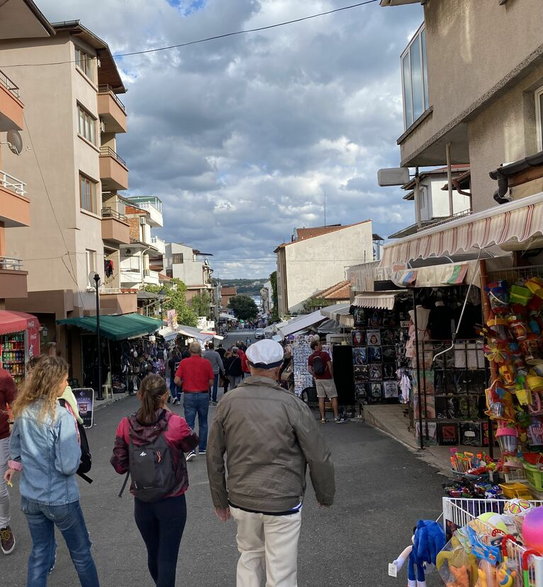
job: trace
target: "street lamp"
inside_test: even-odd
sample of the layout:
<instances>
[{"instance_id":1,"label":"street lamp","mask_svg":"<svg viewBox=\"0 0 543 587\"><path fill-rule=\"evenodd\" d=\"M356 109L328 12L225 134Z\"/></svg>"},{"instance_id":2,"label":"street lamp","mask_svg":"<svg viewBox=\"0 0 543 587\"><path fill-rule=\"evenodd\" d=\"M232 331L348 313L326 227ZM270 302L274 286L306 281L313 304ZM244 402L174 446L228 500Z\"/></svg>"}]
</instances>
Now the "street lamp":
<instances>
[{"instance_id":1,"label":"street lamp","mask_svg":"<svg viewBox=\"0 0 543 587\"><path fill-rule=\"evenodd\" d=\"M100 276L95 272L93 279L95 283L96 303L96 324L97 328L96 332L97 336L97 361L98 359L97 380L98 378L97 384L98 388L97 393L97 400L103 400L103 391L101 383L102 379L101 345L100 328L100 311L99 294Z\"/></svg>"}]
</instances>

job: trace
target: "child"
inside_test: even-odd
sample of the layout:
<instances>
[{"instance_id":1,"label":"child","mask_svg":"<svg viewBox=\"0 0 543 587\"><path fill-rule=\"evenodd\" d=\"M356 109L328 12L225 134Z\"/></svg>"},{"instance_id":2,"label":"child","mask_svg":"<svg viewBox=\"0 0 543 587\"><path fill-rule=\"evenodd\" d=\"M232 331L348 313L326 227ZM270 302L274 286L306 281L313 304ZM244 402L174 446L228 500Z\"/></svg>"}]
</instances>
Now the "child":
<instances>
[{"instance_id":1,"label":"child","mask_svg":"<svg viewBox=\"0 0 543 587\"><path fill-rule=\"evenodd\" d=\"M54 533L56 525L65 539L82 587L99 587L97 572L91 553L91 543L79 501L79 489L75 476L80 463L81 454L76 422L69 410L59 404L58 399L67 387L68 365L61 357L45 356L38 361L25 381L12 408L15 420L10 443L10 460L4 477L9 485L16 471L21 471L20 489L22 510L26 515L32 540L32 549L28 563L27 585L39 587L47 585L47 577L55 562L56 548Z\"/></svg>"},{"instance_id":2,"label":"child","mask_svg":"<svg viewBox=\"0 0 543 587\"><path fill-rule=\"evenodd\" d=\"M188 477L184 452L191 452L198 444L198 437L188 426L185 419L165 409L169 391L163 378L155 374L149 374L142 380L138 394L141 406L135 415L123 418L118 426L111 463L118 474L129 472L129 447L131 440L134 445L144 445L156 439L158 435L163 434L172 453L175 478L175 486L164 498L150 502L135 498L134 512L136 524L146 545L148 556L148 569L157 586L164 587L174 587L178 554L186 519L186 508L185 493L188 487ZM131 492L135 489L132 483Z\"/></svg>"}]
</instances>

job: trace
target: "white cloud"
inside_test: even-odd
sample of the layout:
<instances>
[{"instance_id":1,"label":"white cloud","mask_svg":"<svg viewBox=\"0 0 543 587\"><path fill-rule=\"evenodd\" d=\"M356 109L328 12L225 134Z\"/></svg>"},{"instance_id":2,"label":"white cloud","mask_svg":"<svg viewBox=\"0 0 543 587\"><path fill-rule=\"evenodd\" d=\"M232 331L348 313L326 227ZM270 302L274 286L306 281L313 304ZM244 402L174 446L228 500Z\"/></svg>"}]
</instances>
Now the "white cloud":
<instances>
[{"instance_id":1,"label":"white cloud","mask_svg":"<svg viewBox=\"0 0 543 587\"><path fill-rule=\"evenodd\" d=\"M398 166L399 152L394 140L402 133L399 57L409 35L416 30L422 19L420 5L385 10L376 3L275 29L221 39L177 49L117 59L128 90L122 98L129 112L129 133L118 137L118 152L129 162L131 194L153 194L163 199L165 226L158 234L167 240L182 241L214 255L210 261L219 277L265 277L275 268L273 249L290 236L295 227L322 224L325 198L328 223L353 223L372 217L375 231L385 236L410 223L411 205L402 201L399 190L378 188L376 180L377 168ZM347 5L346 0L320 0L305 4L284 0L100 0L98 10L96 0L37 0L40 8L51 21L76 19L107 42L114 53L125 53L186 42L224 33L272 24Z\"/></svg>"}]
</instances>

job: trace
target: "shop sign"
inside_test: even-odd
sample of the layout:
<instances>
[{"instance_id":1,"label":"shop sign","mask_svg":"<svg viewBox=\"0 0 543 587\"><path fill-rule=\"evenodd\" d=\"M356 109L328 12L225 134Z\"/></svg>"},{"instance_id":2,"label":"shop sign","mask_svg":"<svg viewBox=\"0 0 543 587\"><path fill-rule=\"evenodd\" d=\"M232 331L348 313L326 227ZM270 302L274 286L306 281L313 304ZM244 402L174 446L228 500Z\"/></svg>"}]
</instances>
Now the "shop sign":
<instances>
[{"instance_id":1,"label":"shop sign","mask_svg":"<svg viewBox=\"0 0 543 587\"><path fill-rule=\"evenodd\" d=\"M73 392L76 399L80 415L83 420L83 425L85 428L89 428L93 426L94 400L94 389L90 388L73 388Z\"/></svg>"}]
</instances>

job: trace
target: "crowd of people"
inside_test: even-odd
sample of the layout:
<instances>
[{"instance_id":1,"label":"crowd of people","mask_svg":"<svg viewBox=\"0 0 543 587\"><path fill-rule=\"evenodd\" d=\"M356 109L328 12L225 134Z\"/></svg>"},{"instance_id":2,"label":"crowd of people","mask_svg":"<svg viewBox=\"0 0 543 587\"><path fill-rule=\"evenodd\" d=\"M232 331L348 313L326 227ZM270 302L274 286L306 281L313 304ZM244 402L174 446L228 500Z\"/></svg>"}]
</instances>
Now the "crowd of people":
<instances>
[{"instance_id":1,"label":"crowd of people","mask_svg":"<svg viewBox=\"0 0 543 587\"><path fill-rule=\"evenodd\" d=\"M256 587L264 582L271 587L294 587L297 583L297 548L307 467L319 504L331 506L334 495L334 470L330 455L310 408L290 391L281 376L293 362L279 343L263 339L247 347L241 340L228 350L210 343L203 350L197 341L184 348L173 348L165 361L165 376L150 372L142 379L137 393L139 407L134 415L123 418L116 430L111 463L117 473L130 475L135 522L147 550L148 571L156 585L163 587L175 586L177 561L187 513L185 494L190 483L186 463L199 456L205 456L213 506L221 522L233 518L237 525L237 545L240 555L237 566L237 587ZM77 407L57 400L68 392L68 366L62 357L45 355L37 359L19 392L9 381L9 374L0 368L0 532L2 552L9 555L16 543L10 526L8 486L20 472L21 508L26 517L32 541L27 573L27 586L45 586L56 561L55 525L62 533L82 586L98 587L98 573L91 552L91 544L79 502L79 490L76 477L81 458ZM168 402L178 403L183 397L184 419L169 409ZM208 405L217 406L208 434ZM217 389L222 382L224 393L217 405Z\"/></svg>"}]
</instances>

